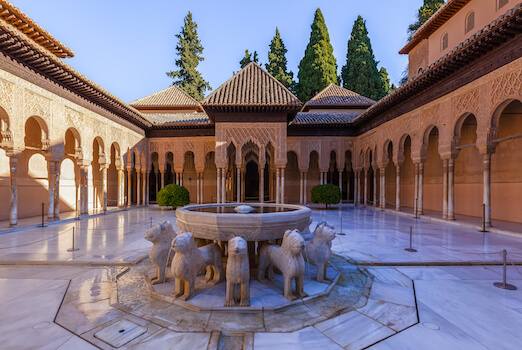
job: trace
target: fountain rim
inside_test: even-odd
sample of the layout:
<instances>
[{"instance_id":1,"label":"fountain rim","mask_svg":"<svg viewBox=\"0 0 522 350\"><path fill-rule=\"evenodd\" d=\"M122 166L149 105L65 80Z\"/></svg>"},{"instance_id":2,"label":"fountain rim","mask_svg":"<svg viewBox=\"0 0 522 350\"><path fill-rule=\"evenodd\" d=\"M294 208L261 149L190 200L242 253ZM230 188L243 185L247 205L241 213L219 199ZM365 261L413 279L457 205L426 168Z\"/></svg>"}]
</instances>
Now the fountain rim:
<instances>
[{"instance_id":1,"label":"fountain rim","mask_svg":"<svg viewBox=\"0 0 522 350\"><path fill-rule=\"evenodd\" d=\"M186 213L194 213L198 215L211 216L220 215L232 216L236 217L238 216L245 217L250 216L254 217L258 217L262 215L274 215L272 214L283 215L296 214L302 211L312 211L309 207L303 205L291 204L262 203L261 202L232 202L228 203L218 203L196 204L187 205L182 207L177 208L176 211L182 211ZM295 208L297 210L285 212L256 213L220 213L204 212L192 211L191 209L203 208L212 207L229 207L234 208L241 205L246 205L254 207L259 207L263 206Z\"/></svg>"}]
</instances>

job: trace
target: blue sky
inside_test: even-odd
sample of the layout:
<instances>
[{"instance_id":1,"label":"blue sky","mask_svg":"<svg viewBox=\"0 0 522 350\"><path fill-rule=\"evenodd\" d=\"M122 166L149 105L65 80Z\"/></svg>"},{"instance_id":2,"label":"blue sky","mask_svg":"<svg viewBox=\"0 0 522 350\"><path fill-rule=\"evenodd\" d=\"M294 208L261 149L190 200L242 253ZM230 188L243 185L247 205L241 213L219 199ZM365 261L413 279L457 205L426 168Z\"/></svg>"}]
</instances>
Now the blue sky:
<instances>
[{"instance_id":1,"label":"blue sky","mask_svg":"<svg viewBox=\"0 0 522 350\"><path fill-rule=\"evenodd\" d=\"M325 18L339 71L346 61L347 42L354 22L359 14L365 19L376 59L388 70L392 82L397 82L407 64L407 56L397 54L406 42L408 24L414 21L416 13L423 0L397 0L393 1L375 0L354 1L282 0L275 1L199 0L188 1L166 0L137 1L133 0L91 0L87 1L67 0L11 0L13 4L75 52L76 56L65 61L90 79L125 102L129 102L168 87L173 82L165 73L176 68L174 64L176 40L175 35L179 33L187 12L191 11L198 26L198 34L203 46L205 60L197 67L214 90L239 70L239 60L243 57L245 49L258 52L261 64L267 62L268 46L278 27L287 49L289 68L297 76L298 66L309 40L311 26L316 8L320 7Z\"/></svg>"}]
</instances>

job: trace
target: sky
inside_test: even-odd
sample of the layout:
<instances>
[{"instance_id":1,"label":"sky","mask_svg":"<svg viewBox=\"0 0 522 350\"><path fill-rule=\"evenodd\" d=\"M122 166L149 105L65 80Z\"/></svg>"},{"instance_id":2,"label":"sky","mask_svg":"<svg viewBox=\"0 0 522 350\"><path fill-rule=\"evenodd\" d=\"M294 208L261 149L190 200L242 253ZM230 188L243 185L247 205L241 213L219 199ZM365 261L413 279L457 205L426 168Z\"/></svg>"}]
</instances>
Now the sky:
<instances>
[{"instance_id":1,"label":"sky","mask_svg":"<svg viewBox=\"0 0 522 350\"><path fill-rule=\"evenodd\" d=\"M70 0L11 0L12 4L20 9L57 39L75 52L75 57L65 61L85 76L125 102L130 102L170 86L173 80L165 73L175 69L177 35L180 31L185 17L190 10L198 27L198 35L204 48L203 55L205 59L197 68L215 90L240 69L239 62L244 55L245 49L258 52L261 65L267 63L269 46L277 26L287 49L288 69L293 71L296 80L299 65L309 40L315 11L319 6L325 19L339 72L346 61L347 43L355 20L359 14L365 19L375 57L379 64L387 69L391 82L397 83L407 65L407 56L397 54L407 41L407 26L415 20L415 15L424 0L359 0L266 0L262 1L216 0L152 0L146 1L124 0L90 0L86 1Z\"/></svg>"}]
</instances>

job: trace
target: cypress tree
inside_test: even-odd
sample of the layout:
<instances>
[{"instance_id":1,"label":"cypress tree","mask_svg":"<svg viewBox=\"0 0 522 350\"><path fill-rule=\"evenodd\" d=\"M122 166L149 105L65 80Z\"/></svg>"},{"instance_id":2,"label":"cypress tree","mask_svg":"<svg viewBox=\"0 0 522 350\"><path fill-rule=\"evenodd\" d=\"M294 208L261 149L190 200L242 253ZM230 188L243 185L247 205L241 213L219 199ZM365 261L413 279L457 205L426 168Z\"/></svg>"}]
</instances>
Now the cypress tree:
<instances>
[{"instance_id":1,"label":"cypress tree","mask_svg":"<svg viewBox=\"0 0 522 350\"><path fill-rule=\"evenodd\" d=\"M377 66L377 62L374 56L365 22L360 14L354 23L352 30L351 36L348 42L347 59L346 64L342 69L342 73L343 87L372 99L377 100L386 95L386 90L383 85Z\"/></svg>"},{"instance_id":2,"label":"cypress tree","mask_svg":"<svg viewBox=\"0 0 522 350\"><path fill-rule=\"evenodd\" d=\"M178 58L174 63L180 70L167 72L166 74L175 80L172 84L179 87L195 99L199 101L203 99L205 90L211 90L209 83L203 80L202 76L196 69L199 63L205 59L202 56L203 48L197 34L197 24L193 21L191 11L187 15L184 19L184 25L181 29L180 34L177 34L178 42L176 47Z\"/></svg>"},{"instance_id":3,"label":"cypress tree","mask_svg":"<svg viewBox=\"0 0 522 350\"><path fill-rule=\"evenodd\" d=\"M379 71L380 76L383 87L386 95L396 89L395 85L393 84L390 85L390 81L386 68L382 67L381 67Z\"/></svg>"},{"instance_id":4,"label":"cypress tree","mask_svg":"<svg viewBox=\"0 0 522 350\"><path fill-rule=\"evenodd\" d=\"M426 22L445 2L444 0L424 0L423 6L419 8L417 16L417 21L412 24L408 27L409 38L411 39L411 37L416 30L422 26L422 24Z\"/></svg>"},{"instance_id":5,"label":"cypress tree","mask_svg":"<svg viewBox=\"0 0 522 350\"><path fill-rule=\"evenodd\" d=\"M258 63L258 55L256 51L255 50L253 54L253 58L252 59L252 54L250 54L248 50L245 50L245 56L239 61L241 69L243 69L249 63L253 61L253 62Z\"/></svg>"},{"instance_id":6,"label":"cypress tree","mask_svg":"<svg viewBox=\"0 0 522 350\"><path fill-rule=\"evenodd\" d=\"M268 62L265 66L267 71L276 79L280 82L286 87L290 89L292 86L293 72L287 72L287 60L285 56L287 52L283 41L280 36L278 29L276 27L276 33L269 46L270 51L268 53Z\"/></svg>"},{"instance_id":7,"label":"cypress tree","mask_svg":"<svg viewBox=\"0 0 522 350\"><path fill-rule=\"evenodd\" d=\"M300 100L304 102L308 100L331 83L338 84L336 59L333 55L333 48L330 43L328 31L322 14L319 8L315 12L314 20L311 26L310 40L305 51L305 55L300 62L298 75L299 83L297 84L298 96Z\"/></svg>"}]
</instances>

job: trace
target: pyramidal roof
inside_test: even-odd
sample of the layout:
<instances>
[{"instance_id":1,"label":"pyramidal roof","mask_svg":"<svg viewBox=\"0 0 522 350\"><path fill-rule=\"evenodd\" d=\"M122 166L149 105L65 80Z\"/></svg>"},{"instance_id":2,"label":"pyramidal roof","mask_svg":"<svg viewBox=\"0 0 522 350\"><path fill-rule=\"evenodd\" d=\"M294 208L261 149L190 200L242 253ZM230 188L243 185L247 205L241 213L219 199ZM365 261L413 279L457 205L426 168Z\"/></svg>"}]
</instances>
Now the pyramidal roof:
<instances>
[{"instance_id":1,"label":"pyramidal roof","mask_svg":"<svg viewBox=\"0 0 522 350\"><path fill-rule=\"evenodd\" d=\"M368 107L376 103L376 101L339 86L332 83L326 87L305 104L303 111L308 110L311 106L320 107L344 107L348 108L353 107Z\"/></svg>"},{"instance_id":2,"label":"pyramidal roof","mask_svg":"<svg viewBox=\"0 0 522 350\"><path fill-rule=\"evenodd\" d=\"M222 107L227 106L278 106L299 107L303 103L282 84L255 62L251 62L208 96L202 101L202 105L206 107L218 106Z\"/></svg>"},{"instance_id":3,"label":"pyramidal roof","mask_svg":"<svg viewBox=\"0 0 522 350\"><path fill-rule=\"evenodd\" d=\"M174 85L167 88L142 98L134 101L130 103L131 106L139 108L140 107L168 107L172 106L181 107L192 107L201 108L201 105L193 98L177 86Z\"/></svg>"}]
</instances>

